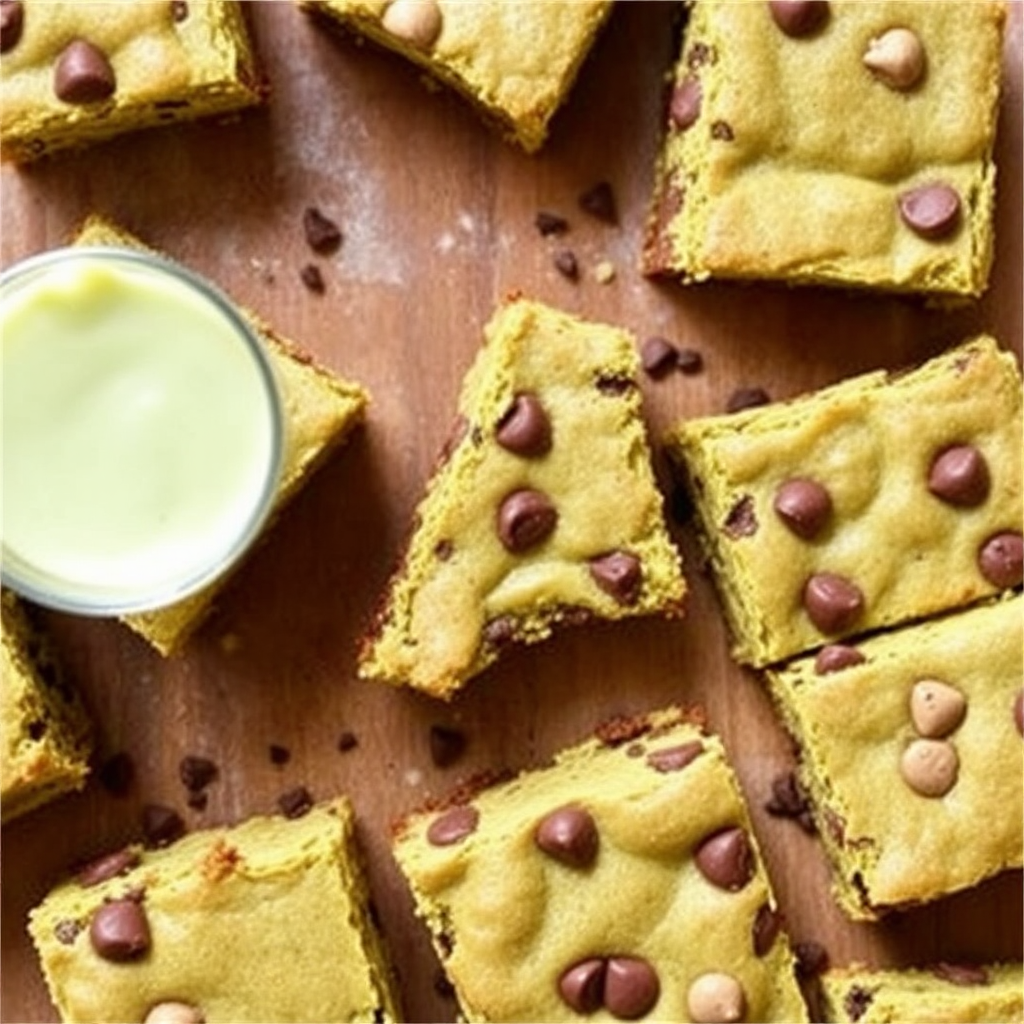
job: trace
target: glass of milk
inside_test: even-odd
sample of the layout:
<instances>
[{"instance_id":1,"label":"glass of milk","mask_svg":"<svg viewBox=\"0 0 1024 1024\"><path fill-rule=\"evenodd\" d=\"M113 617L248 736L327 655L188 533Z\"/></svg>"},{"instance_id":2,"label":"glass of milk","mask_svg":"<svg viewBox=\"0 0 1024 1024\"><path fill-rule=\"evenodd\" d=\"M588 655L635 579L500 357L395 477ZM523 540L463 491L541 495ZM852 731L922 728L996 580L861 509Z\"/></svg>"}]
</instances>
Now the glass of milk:
<instances>
[{"instance_id":1,"label":"glass of milk","mask_svg":"<svg viewBox=\"0 0 1024 1024\"><path fill-rule=\"evenodd\" d=\"M203 279L169 261L133 249L82 246L62 249L24 260L0 274L0 332L2 388L0 574L3 584L41 605L83 614L116 615L167 606L210 583L240 557L260 531L274 498L281 466L283 421L274 372L258 336L227 298Z\"/></svg>"}]
</instances>

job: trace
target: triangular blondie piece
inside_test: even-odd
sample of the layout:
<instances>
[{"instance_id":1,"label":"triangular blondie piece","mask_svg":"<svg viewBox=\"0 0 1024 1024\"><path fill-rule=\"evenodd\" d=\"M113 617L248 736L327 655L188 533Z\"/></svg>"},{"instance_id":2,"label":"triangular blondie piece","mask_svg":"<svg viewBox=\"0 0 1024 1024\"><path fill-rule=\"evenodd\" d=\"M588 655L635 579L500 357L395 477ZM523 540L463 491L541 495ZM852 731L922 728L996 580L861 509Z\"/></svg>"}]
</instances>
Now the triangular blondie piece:
<instances>
[{"instance_id":1,"label":"triangular blondie piece","mask_svg":"<svg viewBox=\"0 0 1024 1024\"><path fill-rule=\"evenodd\" d=\"M581 320L533 301L510 297L485 329L485 344L464 382L456 431L416 513L414 533L360 651L360 674L450 698L465 682L495 660L502 648L513 641L533 643L549 636L555 624L656 613L679 614L685 590L678 554L665 529L662 497L654 482L637 381L638 362L633 337L620 329Z\"/></svg>"}]
</instances>

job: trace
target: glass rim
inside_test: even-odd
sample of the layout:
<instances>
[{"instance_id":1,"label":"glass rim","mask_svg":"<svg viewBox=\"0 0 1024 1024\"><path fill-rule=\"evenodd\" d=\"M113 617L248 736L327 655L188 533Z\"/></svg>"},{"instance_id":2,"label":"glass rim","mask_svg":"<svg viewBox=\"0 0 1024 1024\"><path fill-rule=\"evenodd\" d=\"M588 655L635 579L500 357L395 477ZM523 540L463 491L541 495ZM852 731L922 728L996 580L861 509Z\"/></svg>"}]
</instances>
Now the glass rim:
<instances>
[{"instance_id":1,"label":"glass rim","mask_svg":"<svg viewBox=\"0 0 1024 1024\"><path fill-rule=\"evenodd\" d=\"M244 345L256 367L268 414L270 449L264 481L251 509L231 543L214 558L199 564L194 572L136 593L124 587L105 592L103 586L77 583L70 587L55 578L52 585L28 579L10 565L0 515L0 584L32 602L59 611L94 617L112 617L154 611L174 605L208 586L235 567L256 540L271 514L283 468L285 421L279 383L263 337L226 293L196 272L161 254L118 244L72 244L23 258L0 271L0 298L22 280L66 263L100 261L128 266L175 279L196 294L229 323L235 337ZM31 566L29 559L14 559L25 566ZM39 577L49 579L44 572Z\"/></svg>"}]
</instances>

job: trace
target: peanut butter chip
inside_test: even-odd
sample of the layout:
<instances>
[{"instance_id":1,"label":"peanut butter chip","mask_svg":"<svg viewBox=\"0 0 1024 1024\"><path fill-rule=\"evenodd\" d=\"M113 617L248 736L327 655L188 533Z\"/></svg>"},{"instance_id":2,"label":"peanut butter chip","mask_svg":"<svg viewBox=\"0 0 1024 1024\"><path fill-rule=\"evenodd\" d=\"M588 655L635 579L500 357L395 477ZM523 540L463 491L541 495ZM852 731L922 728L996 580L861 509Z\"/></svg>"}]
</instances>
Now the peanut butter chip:
<instances>
[{"instance_id":1,"label":"peanut butter chip","mask_svg":"<svg viewBox=\"0 0 1024 1024\"><path fill-rule=\"evenodd\" d=\"M925 679L916 682L912 690L910 703L911 717L915 727L921 736L929 738L940 738L948 735L960 725L966 712L966 702L964 696L954 687L939 680Z\"/></svg>"},{"instance_id":2,"label":"peanut butter chip","mask_svg":"<svg viewBox=\"0 0 1024 1024\"><path fill-rule=\"evenodd\" d=\"M741 985L737 979L728 974L716 972L710 972L699 976L691 985L687 994L687 1005L691 1019L698 1024L713 1024L713 1022L737 1022L743 1019L746 1008L745 994Z\"/></svg>"},{"instance_id":3,"label":"peanut butter chip","mask_svg":"<svg viewBox=\"0 0 1024 1024\"><path fill-rule=\"evenodd\" d=\"M958 772L958 757L952 744L946 740L923 738L912 741L901 756L900 771L904 780L911 789L925 797L939 797L945 795L956 783Z\"/></svg>"},{"instance_id":4,"label":"peanut butter chip","mask_svg":"<svg viewBox=\"0 0 1024 1024\"><path fill-rule=\"evenodd\" d=\"M205 1016L199 1008L187 1003L176 1001L166 1001L155 1005L149 1010L144 1020L144 1024L205 1024Z\"/></svg>"},{"instance_id":5,"label":"peanut butter chip","mask_svg":"<svg viewBox=\"0 0 1024 1024\"><path fill-rule=\"evenodd\" d=\"M442 28L442 16L440 8L436 0L395 0L385 10L382 20L383 28L397 38L422 50L429 50L437 40Z\"/></svg>"},{"instance_id":6,"label":"peanut butter chip","mask_svg":"<svg viewBox=\"0 0 1024 1024\"><path fill-rule=\"evenodd\" d=\"M878 80L893 90L904 91L912 88L920 81L925 69L925 51L917 35L911 30L904 28L894 28L871 40L863 57L863 63Z\"/></svg>"}]
</instances>

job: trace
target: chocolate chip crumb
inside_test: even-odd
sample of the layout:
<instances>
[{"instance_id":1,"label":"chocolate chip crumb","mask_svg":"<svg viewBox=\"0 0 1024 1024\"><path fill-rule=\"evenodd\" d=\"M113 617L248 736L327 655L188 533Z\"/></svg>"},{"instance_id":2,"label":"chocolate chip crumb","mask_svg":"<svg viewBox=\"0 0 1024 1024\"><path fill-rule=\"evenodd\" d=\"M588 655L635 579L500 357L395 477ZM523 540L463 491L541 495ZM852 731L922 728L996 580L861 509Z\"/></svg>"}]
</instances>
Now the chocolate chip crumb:
<instances>
[{"instance_id":1,"label":"chocolate chip crumb","mask_svg":"<svg viewBox=\"0 0 1024 1024\"><path fill-rule=\"evenodd\" d=\"M726 403L726 413L734 413L746 409L768 404L771 400L769 395L765 389L757 386L753 387L745 387L736 389L729 397Z\"/></svg>"},{"instance_id":2,"label":"chocolate chip crumb","mask_svg":"<svg viewBox=\"0 0 1024 1024\"><path fill-rule=\"evenodd\" d=\"M206 788L219 776L218 766L210 759L198 756L189 755L182 758L179 767L179 775L184 787L192 793L196 793Z\"/></svg>"},{"instance_id":3,"label":"chocolate chip crumb","mask_svg":"<svg viewBox=\"0 0 1024 1024\"><path fill-rule=\"evenodd\" d=\"M515 637L515 627L513 619L508 616L501 616L488 622L484 627L482 632L484 641L495 648L502 648L511 642Z\"/></svg>"},{"instance_id":4,"label":"chocolate chip crumb","mask_svg":"<svg viewBox=\"0 0 1024 1024\"><path fill-rule=\"evenodd\" d=\"M644 341L641 347L641 364L645 372L653 378L658 379L663 377L678 364L678 349L666 338L659 336L651 336Z\"/></svg>"},{"instance_id":5,"label":"chocolate chip crumb","mask_svg":"<svg viewBox=\"0 0 1024 1024\"><path fill-rule=\"evenodd\" d=\"M865 988L854 985L846 995L844 1001L844 1008L851 1021L857 1022L866 1011L873 1000L873 993Z\"/></svg>"},{"instance_id":6,"label":"chocolate chip crumb","mask_svg":"<svg viewBox=\"0 0 1024 1024\"><path fill-rule=\"evenodd\" d=\"M142 808L142 828L147 846L152 847L165 847L180 838L185 832L185 823L179 814L173 809L164 805L148 804Z\"/></svg>"},{"instance_id":7,"label":"chocolate chip crumb","mask_svg":"<svg viewBox=\"0 0 1024 1024\"><path fill-rule=\"evenodd\" d=\"M556 269L567 279L571 281L577 281L579 278L579 267L577 259L575 255L571 250L564 249L555 253L553 259L553 263Z\"/></svg>"},{"instance_id":8,"label":"chocolate chip crumb","mask_svg":"<svg viewBox=\"0 0 1024 1024\"><path fill-rule=\"evenodd\" d=\"M110 756L99 768L97 776L101 784L107 792L116 797L125 797L130 790L135 777L135 767L131 756L125 752L119 752Z\"/></svg>"},{"instance_id":9,"label":"chocolate chip crumb","mask_svg":"<svg viewBox=\"0 0 1024 1024\"><path fill-rule=\"evenodd\" d=\"M342 232L336 223L315 207L306 207L303 216L303 228L307 244L316 252L325 255L335 252L342 242Z\"/></svg>"},{"instance_id":10,"label":"chocolate chip crumb","mask_svg":"<svg viewBox=\"0 0 1024 1024\"><path fill-rule=\"evenodd\" d=\"M358 739L355 733L349 730L345 730L339 736L337 743L337 749L342 753L348 752L355 748L358 744Z\"/></svg>"},{"instance_id":11,"label":"chocolate chip crumb","mask_svg":"<svg viewBox=\"0 0 1024 1024\"><path fill-rule=\"evenodd\" d=\"M539 233L545 237L552 235L561 235L568 231L569 225L567 219L557 214L546 211L539 211L536 215L534 223Z\"/></svg>"},{"instance_id":12,"label":"chocolate chip crumb","mask_svg":"<svg viewBox=\"0 0 1024 1024\"><path fill-rule=\"evenodd\" d=\"M964 986L983 985L989 983L989 976L987 971L984 967L979 965L944 962L939 962L931 966L931 970L934 975L955 985Z\"/></svg>"},{"instance_id":13,"label":"chocolate chip crumb","mask_svg":"<svg viewBox=\"0 0 1024 1024\"><path fill-rule=\"evenodd\" d=\"M277 802L282 814L289 819L295 819L301 817L310 811L313 806L313 799L306 787L300 785L280 795Z\"/></svg>"},{"instance_id":14,"label":"chocolate chip crumb","mask_svg":"<svg viewBox=\"0 0 1024 1024\"><path fill-rule=\"evenodd\" d=\"M317 294L323 294L326 289L324 278L319 268L313 264L307 264L300 270L300 279L307 289Z\"/></svg>"},{"instance_id":15,"label":"chocolate chip crumb","mask_svg":"<svg viewBox=\"0 0 1024 1024\"><path fill-rule=\"evenodd\" d=\"M445 768L459 760L465 751L467 744L467 739L464 733L457 729L441 725L432 725L430 729L429 740L430 753L433 764L439 768Z\"/></svg>"},{"instance_id":16,"label":"chocolate chip crumb","mask_svg":"<svg viewBox=\"0 0 1024 1024\"><path fill-rule=\"evenodd\" d=\"M72 945L77 937L81 932L83 927L80 921L73 919L62 919L56 923L54 930L54 934L59 943L66 945Z\"/></svg>"},{"instance_id":17,"label":"chocolate chip crumb","mask_svg":"<svg viewBox=\"0 0 1024 1024\"><path fill-rule=\"evenodd\" d=\"M208 805L209 799L208 794L204 791L197 791L189 793L186 799L187 806L191 809L200 812L205 811Z\"/></svg>"},{"instance_id":18,"label":"chocolate chip crumb","mask_svg":"<svg viewBox=\"0 0 1024 1024\"><path fill-rule=\"evenodd\" d=\"M771 785L771 798L765 803L765 809L771 816L794 819L808 834L816 834L817 830L813 817L809 800L806 792L793 772L786 772L773 779Z\"/></svg>"},{"instance_id":19,"label":"chocolate chip crumb","mask_svg":"<svg viewBox=\"0 0 1024 1024\"><path fill-rule=\"evenodd\" d=\"M828 953L822 945L812 940L793 943L793 951L796 957L796 971L798 976L808 978L818 975L825 971L829 965Z\"/></svg>"},{"instance_id":20,"label":"chocolate chip crumb","mask_svg":"<svg viewBox=\"0 0 1024 1024\"><path fill-rule=\"evenodd\" d=\"M270 744L268 750L269 758L272 764L276 766L282 766L288 763L291 758L291 752L287 747L276 744Z\"/></svg>"},{"instance_id":21,"label":"chocolate chip crumb","mask_svg":"<svg viewBox=\"0 0 1024 1024\"><path fill-rule=\"evenodd\" d=\"M711 129L712 138L719 141L733 141L735 137L732 127L726 122L722 120L718 120L713 123Z\"/></svg>"},{"instance_id":22,"label":"chocolate chip crumb","mask_svg":"<svg viewBox=\"0 0 1024 1024\"><path fill-rule=\"evenodd\" d=\"M579 202L580 208L600 221L613 225L618 224L618 213L616 199L610 183L606 181L601 181L589 188L579 196Z\"/></svg>"},{"instance_id":23,"label":"chocolate chip crumb","mask_svg":"<svg viewBox=\"0 0 1024 1024\"><path fill-rule=\"evenodd\" d=\"M691 348L681 348L677 354L677 365L679 370L686 375L694 375L701 372L704 366L703 358L700 352Z\"/></svg>"},{"instance_id":24,"label":"chocolate chip crumb","mask_svg":"<svg viewBox=\"0 0 1024 1024\"><path fill-rule=\"evenodd\" d=\"M723 524L723 532L733 540L751 536L757 533L759 525L752 495L743 495L730 509Z\"/></svg>"}]
</instances>

